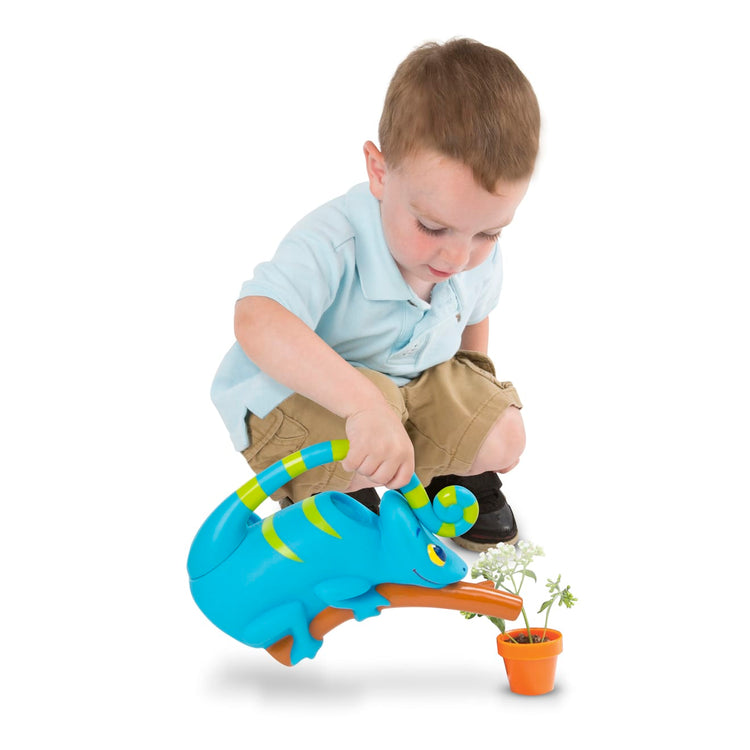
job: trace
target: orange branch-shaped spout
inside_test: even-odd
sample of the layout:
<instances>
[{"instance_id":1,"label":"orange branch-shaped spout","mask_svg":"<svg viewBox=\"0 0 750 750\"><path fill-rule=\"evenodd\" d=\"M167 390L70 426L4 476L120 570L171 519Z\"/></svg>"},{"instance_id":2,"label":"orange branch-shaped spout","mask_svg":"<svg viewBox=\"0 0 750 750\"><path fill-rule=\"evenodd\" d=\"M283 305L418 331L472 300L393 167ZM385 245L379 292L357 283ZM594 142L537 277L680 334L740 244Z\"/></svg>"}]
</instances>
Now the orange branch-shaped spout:
<instances>
[{"instance_id":1,"label":"orange branch-shaped spout","mask_svg":"<svg viewBox=\"0 0 750 750\"><path fill-rule=\"evenodd\" d=\"M434 589L410 585L386 583L377 586L376 590L390 602L388 607L427 607L467 611L514 621L521 612L522 599L515 595L496 590L490 580L476 584L462 581L439 589ZM353 618L353 610L328 607L320 612L311 622L309 630L312 637L320 640L335 627ZM292 636L286 636L269 647L267 651L282 664L291 666L291 658Z\"/></svg>"}]
</instances>

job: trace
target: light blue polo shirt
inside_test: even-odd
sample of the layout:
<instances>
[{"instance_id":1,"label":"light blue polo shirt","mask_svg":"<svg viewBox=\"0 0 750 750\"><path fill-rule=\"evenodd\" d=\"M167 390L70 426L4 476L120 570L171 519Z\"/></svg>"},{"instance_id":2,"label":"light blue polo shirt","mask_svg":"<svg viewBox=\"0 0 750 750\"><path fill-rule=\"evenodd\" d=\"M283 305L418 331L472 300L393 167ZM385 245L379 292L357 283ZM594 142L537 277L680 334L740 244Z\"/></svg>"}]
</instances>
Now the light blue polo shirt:
<instances>
[{"instance_id":1,"label":"light blue polo shirt","mask_svg":"<svg viewBox=\"0 0 750 750\"><path fill-rule=\"evenodd\" d=\"M421 300L404 280L386 244L381 223L380 206L365 182L309 214L284 238L272 260L258 265L252 279L242 285L239 297L262 296L273 299L299 317L351 365L376 370L388 376L400 387L427 369L450 359L459 349L463 328L482 321L497 304L502 280L502 260L497 244L484 264L434 285L430 303ZM237 451L249 446L245 420L248 411L262 418L293 392L261 371L235 342L219 366L210 394L227 427ZM314 368L315 362L306 362L300 366Z\"/></svg>"}]
</instances>

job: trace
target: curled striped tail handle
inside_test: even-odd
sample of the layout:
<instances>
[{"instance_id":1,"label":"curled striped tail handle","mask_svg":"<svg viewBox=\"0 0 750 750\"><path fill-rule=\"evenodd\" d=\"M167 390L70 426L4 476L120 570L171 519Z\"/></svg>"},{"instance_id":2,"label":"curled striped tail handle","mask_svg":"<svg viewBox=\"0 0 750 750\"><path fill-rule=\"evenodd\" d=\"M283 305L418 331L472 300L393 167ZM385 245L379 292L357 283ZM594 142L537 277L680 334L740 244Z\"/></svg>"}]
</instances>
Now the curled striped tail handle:
<instances>
[{"instance_id":1,"label":"curled striped tail handle","mask_svg":"<svg viewBox=\"0 0 750 750\"><path fill-rule=\"evenodd\" d=\"M458 486L449 486L440 491L431 503L422 484L415 473L407 485L400 490L422 525L433 533L445 537L453 537L466 533L476 521L478 514L478 504L473 494L465 488ZM345 459L349 449L349 442L345 440L335 440L316 444L290 455L273 464L235 491L241 502L253 511L269 496L291 480L308 470L321 465Z\"/></svg>"},{"instance_id":2,"label":"curled striped tail handle","mask_svg":"<svg viewBox=\"0 0 750 750\"><path fill-rule=\"evenodd\" d=\"M435 534L445 537L454 537L464 534L473 526L478 516L478 503L473 493L462 486L448 486L439 491L431 502L417 475L413 475L410 482L401 492L423 526Z\"/></svg>"}]
</instances>

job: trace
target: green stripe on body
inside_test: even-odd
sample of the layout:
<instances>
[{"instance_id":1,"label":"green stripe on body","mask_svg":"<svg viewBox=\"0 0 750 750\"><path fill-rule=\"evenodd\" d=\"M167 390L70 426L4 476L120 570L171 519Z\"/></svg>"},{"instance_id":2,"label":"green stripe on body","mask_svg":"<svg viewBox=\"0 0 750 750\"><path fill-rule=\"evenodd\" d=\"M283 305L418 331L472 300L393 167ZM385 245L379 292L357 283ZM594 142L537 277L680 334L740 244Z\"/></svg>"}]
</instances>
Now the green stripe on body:
<instances>
[{"instance_id":1,"label":"green stripe on body","mask_svg":"<svg viewBox=\"0 0 750 750\"><path fill-rule=\"evenodd\" d=\"M273 516L269 516L262 521L262 533L265 539L275 551L293 561L299 562L303 562L279 537L273 525Z\"/></svg>"},{"instance_id":2,"label":"green stripe on body","mask_svg":"<svg viewBox=\"0 0 750 750\"><path fill-rule=\"evenodd\" d=\"M330 526L317 507L314 497L310 497L302 501L302 506L303 512L309 522L322 531L330 535L340 539L342 538L334 528Z\"/></svg>"}]
</instances>

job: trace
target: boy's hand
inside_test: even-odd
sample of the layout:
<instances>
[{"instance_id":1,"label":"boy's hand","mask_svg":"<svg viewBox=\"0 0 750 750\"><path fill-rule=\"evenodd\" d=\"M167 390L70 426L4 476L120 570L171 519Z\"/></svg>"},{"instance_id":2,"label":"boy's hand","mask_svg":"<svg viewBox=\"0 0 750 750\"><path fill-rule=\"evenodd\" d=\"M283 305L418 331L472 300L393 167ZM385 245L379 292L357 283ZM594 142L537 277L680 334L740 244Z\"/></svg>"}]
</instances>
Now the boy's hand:
<instances>
[{"instance_id":1,"label":"boy's hand","mask_svg":"<svg viewBox=\"0 0 750 750\"><path fill-rule=\"evenodd\" d=\"M414 457L413 446L399 418L391 407L385 401L383 404L366 408L352 414L346 420L346 432L350 445L348 454L342 465L345 470L353 471L380 486L396 489L406 486L414 473Z\"/></svg>"},{"instance_id":2,"label":"boy's hand","mask_svg":"<svg viewBox=\"0 0 750 750\"><path fill-rule=\"evenodd\" d=\"M346 420L346 435L350 443L350 450L342 465L346 471L353 471L376 485L399 489L409 483L414 472L413 447L398 415L388 403L376 385L349 364L300 319L274 300L263 297L244 297L237 302L235 325L237 340L249 358L263 371L276 380ZM316 362L316 368L301 368L299 362Z\"/></svg>"}]
</instances>

